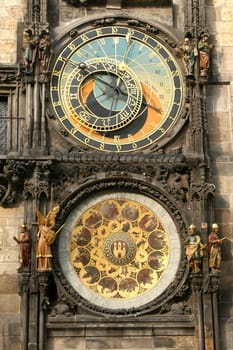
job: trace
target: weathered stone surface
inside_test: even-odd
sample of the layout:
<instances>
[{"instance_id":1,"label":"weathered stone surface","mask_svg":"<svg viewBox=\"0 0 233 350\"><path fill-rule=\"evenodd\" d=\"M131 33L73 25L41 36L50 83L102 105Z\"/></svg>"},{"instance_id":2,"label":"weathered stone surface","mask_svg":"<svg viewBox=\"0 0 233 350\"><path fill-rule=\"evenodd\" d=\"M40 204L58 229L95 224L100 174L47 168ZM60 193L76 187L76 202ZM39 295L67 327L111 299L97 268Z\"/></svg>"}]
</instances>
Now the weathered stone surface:
<instances>
[{"instance_id":1,"label":"weathered stone surface","mask_svg":"<svg viewBox=\"0 0 233 350\"><path fill-rule=\"evenodd\" d=\"M4 316L0 316L0 349L20 350L21 348L21 327L20 320L19 316L15 315L13 315L5 314Z\"/></svg>"},{"instance_id":2,"label":"weathered stone surface","mask_svg":"<svg viewBox=\"0 0 233 350\"><path fill-rule=\"evenodd\" d=\"M19 277L15 274L13 275L5 274L1 274L0 277L0 295L3 294L7 293L6 292L6 290L8 294L15 294L17 290L18 278Z\"/></svg>"},{"instance_id":3,"label":"weathered stone surface","mask_svg":"<svg viewBox=\"0 0 233 350\"><path fill-rule=\"evenodd\" d=\"M221 343L220 350L229 350L233 348L233 284L232 280L233 270L232 266L233 238L233 143L232 129L233 121L233 72L232 68L233 44L232 22L233 18L233 4L228 0L206 0L206 10L207 24L214 47L211 51L212 58L211 62L210 77L211 84L207 86L208 145L210 146L210 167L211 179L216 187L216 196L214 216L220 227L221 234L227 236L228 240L224 242L222 248L221 287L219 295L219 306ZM183 328L183 334L179 334L179 329L163 328L152 329L151 324L146 328L130 328L129 325L122 330L112 327L107 330L100 329L98 325L95 327L61 329L49 329L49 337L45 350L97 350L101 349L128 350L136 349L147 350L191 350L198 348L198 342L194 339L193 328L187 329ZM0 349L20 350L20 339L21 321L19 316L21 300L17 293L17 275L19 248L13 238L18 232L19 225L23 223L24 211L23 206L18 208L0 208ZM19 0L1 0L0 7L0 48L0 65L17 65L17 56L21 51L20 42L24 25L26 5L31 1ZM150 0L150 7L143 8L137 0L132 7L126 1L122 1L122 9L114 13L146 18L170 26L174 25L175 29L183 30L185 1L173 0L173 9L166 7L158 9L151 6L155 1ZM99 1L100 7L93 2L91 7L78 7L68 6L65 1L52 0L47 2L52 7L51 14L54 19L49 18L56 28L53 33L58 33L76 20L85 19L97 13L108 15L112 13L105 6L105 1Z\"/></svg>"}]
</instances>

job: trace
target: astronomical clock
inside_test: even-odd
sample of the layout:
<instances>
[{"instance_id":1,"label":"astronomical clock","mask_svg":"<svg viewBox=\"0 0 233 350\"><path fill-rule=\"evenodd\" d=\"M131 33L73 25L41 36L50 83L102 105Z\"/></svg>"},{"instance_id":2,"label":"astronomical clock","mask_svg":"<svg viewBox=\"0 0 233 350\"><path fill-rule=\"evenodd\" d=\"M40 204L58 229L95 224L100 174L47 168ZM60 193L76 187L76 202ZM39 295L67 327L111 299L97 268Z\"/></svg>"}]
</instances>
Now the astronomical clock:
<instances>
[{"instance_id":1,"label":"astronomical clock","mask_svg":"<svg viewBox=\"0 0 233 350\"><path fill-rule=\"evenodd\" d=\"M59 277L57 281L74 302L79 299L79 305L100 314L142 314L161 307L165 301L171 299L182 285L185 272L182 239L184 224L180 214L173 215L172 211L176 212L173 200L157 187L144 181L142 173L134 175L127 160L121 170L114 172L126 155L132 157L141 155L142 164L147 154L153 160L153 151L167 144L182 127L186 117L185 101L184 65L167 34L160 29L149 24L126 16L116 18L107 17L85 22L79 27L71 28L70 32L59 39L55 46L56 53L52 62L49 94L53 117L53 127L58 131L62 130L70 147L76 147L95 158L89 165L96 166L97 159L101 159L101 165L95 180L91 177L89 183L70 195L65 201L61 211L61 221L64 226L59 235L54 246L55 268ZM118 165L108 161L108 156L117 158ZM125 177L121 177L125 166L128 167ZM103 168L109 169L104 173Z\"/></svg>"},{"instance_id":2,"label":"astronomical clock","mask_svg":"<svg viewBox=\"0 0 233 350\"><path fill-rule=\"evenodd\" d=\"M59 122L70 135L70 139L77 143L98 151L121 153L143 151L151 146L162 144L171 129L180 124L185 95L182 68L174 55L174 51L165 41L166 37L162 38L146 29L146 23L143 27L132 25L138 21L120 18L120 24L114 23L110 25L112 19L106 21L106 25L98 25L98 20L95 26L85 30L82 27L80 34L76 35L64 44L56 57L51 74L50 96L55 116Z\"/></svg>"},{"instance_id":3,"label":"astronomical clock","mask_svg":"<svg viewBox=\"0 0 233 350\"><path fill-rule=\"evenodd\" d=\"M8 116L3 118L3 155L0 166L0 189L1 205L7 207L21 201L23 209L23 226L19 236L23 237L27 228L30 238L27 242L16 239L16 243L25 244L21 251L22 265L18 270L22 320L22 349L29 350L120 348L135 349L136 339L138 348L189 349L219 349L218 338L217 292L220 274L210 272L207 248L208 230L214 219L214 185L209 183L210 173L207 132L206 84L208 80L209 57L205 21L205 1L187 0L175 5L169 0L145 1L97 0L74 0L46 1L27 1L25 26L20 34L22 45L20 62L14 69L4 66L0 75L3 94L0 105L9 110ZM200 253L196 262L187 247L188 243L192 244L195 236L189 237L189 227L197 228L198 244L192 248ZM178 23L180 15L184 23Z\"/></svg>"}]
</instances>

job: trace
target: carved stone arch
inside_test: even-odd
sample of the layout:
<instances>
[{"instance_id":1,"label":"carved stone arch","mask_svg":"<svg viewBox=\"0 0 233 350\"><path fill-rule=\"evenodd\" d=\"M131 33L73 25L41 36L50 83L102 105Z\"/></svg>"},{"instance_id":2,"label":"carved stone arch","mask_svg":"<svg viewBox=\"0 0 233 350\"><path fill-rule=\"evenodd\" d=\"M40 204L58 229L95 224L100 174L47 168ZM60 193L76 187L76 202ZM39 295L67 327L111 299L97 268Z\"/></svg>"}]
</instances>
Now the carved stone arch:
<instances>
[{"instance_id":1,"label":"carved stone arch","mask_svg":"<svg viewBox=\"0 0 233 350\"><path fill-rule=\"evenodd\" d=\"M133 27L133 26L141 28L145 30L149 33L160 34L158 33L163 33L164 39L170 47L175 48L180 42L183 38L183 33L174 28L168 27L157 21L153 18L147 17L147 20L139 16L132 16L125 14L115 14L114 17L110 14L109 15L105 14L93 15L88 16L88 18L80 18L67 25L65 28L60 28L60 30L54 33L55 35L53 45L58 46L62 39L64 45L69 42L70 38L74 37L82 33L82 31L85 31L87 27L98 27L102 25L108 25L121 24L123 23Z\"/></svg>"},{"instance_id":2,"label":"carved stone arch","mask_svg":"<svg viewBox=\"0 0 233 350\"><path fill-rule=\"evenodd\" d=\"M147 184L142 181L118 177L116 178L110 178L104 181L100 180L89 183L79 187L61 204L61 208L57 220L57 224L64 226L53 246L54 268L54 277L60 296L65 295L68 304L75 305L86 312L89 312L101 315L106 315L137 316L157 311L177 294L181 291L188 277L188 269L186 265L186 261L183 244L185 237L186 226L185 220L171 199L167 194L154 186ZM76 286L72 282L72 277L68 277L69 272L65 272L64 267L67 263L62 261L61 257L64 253L63 249L67 238L67 232L71 237L71 221L76 220L76 216L82 206L86 208L91 205L93 209L99 198L103 203L106 198L112 198L115 200L114 193L117 193L117 198L122 198L121 201L132 196L133 200L142 200L149 204L146 205L152 207L154 204L159 212L160 208L169 221L176 233L176 243L179 257L176 271L168 272L175 275L164 288L162 293L155 291L156 298L149 293L149 301L144 297L139 296L139 303L132 306L127 298L127 309L123 303L115 304L110 302L107 306L98 299L96 303L85 297L85 292L77 290ZM81 210L85 215L85 210Z\"/></svg>"}]
</instances>

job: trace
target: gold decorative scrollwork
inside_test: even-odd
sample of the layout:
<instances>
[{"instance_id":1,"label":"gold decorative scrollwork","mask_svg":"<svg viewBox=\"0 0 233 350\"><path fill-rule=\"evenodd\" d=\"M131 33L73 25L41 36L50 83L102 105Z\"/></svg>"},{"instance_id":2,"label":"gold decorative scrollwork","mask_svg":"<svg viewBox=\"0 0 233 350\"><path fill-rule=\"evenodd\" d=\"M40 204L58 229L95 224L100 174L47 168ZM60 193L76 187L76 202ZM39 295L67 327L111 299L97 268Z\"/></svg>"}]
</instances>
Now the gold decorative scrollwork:
<instances>
[{"instance_id":1,"label":"gold decorative scrollwork","mask_svg":"<svg viewBox=\"0 0 233 350\"><path fill-rule=\"evenodd\" d=\"M141 295L154 287L161 278L167 267L169 259L170 250L167 229L159 216L151 209L139 202L122 198L116 199L115 198L101 201L93 205L85 211L82 214L77 220L71 234L69 251L71 264L81 283L92 291L106 298L116 300L132 298Z\"/></svg>"}]
</instances>

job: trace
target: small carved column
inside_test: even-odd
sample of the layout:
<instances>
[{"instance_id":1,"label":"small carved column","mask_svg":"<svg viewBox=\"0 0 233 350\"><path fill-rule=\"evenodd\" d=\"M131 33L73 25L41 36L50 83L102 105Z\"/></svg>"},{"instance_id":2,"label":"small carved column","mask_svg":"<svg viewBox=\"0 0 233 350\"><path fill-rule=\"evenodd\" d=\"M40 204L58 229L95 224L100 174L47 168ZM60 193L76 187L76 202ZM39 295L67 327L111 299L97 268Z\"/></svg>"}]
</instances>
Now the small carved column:
<instances>
[{"instance_id":1,"label":"small carved column","mask_svg":"<svg viewBox=\"0 0 233 350\"><path fill-rule=\"evenodd\" d=\"M50 34L48 30L42 30L39 39L38 48L39 52L38 57L39 74L40 92L41 114L40 127L40 140L39 140L43 154L48 152L47 140L46 135L46 123L45 110L46 90L46 86L49 80L48 75L49 77L49 72L48 72L50 60L51 59Z\"/></svg>"},{"instance_id":2,"label":"small carved column","mask_svg":"<svg viewBox=\"0 0 233 350\"><path fill-rule=\"evenodd\" d=\"M22 325L22 350L27 350L28 348L28 336L29 316L29 288L30 276L30 272L27 272L19 271L18 278L18 293L21 297L21 305Z\"/></svg>"},{"instance_id":3,"label":"small carved column","mask_svg":"<svg viewBox=\"0 0 233 350\"><path fill-rule=\"evenodd\" d=\"M45 133L45 85L47 81L46 73L47 75L50 56L50 41L47 37L48 33L47 10L47 0L35 0L31 1L28 1L27 6L28 28L25 29L23 35L23 49L24 82L26 87L26 109L25 154L30 154L32 149L35 154L42 154L47 151ZM44 75L41 79L41 74Z\"/></svg>"},{"instance_id":4,"label":"small carved column","mask_svg":"<svg viewBox=\"0 0 233 350\"><path fill-rule=\"evenodd\" d=\"M218 309L218 293L220 282L220 275L219 271L214 273L210 273L208 276L207 285L205 292L205 297L208 301L208 305L206 305L205 316L206 319L209 320L209 328L208 325L207 323L206 332L206 349L210 350L214 349L215 350L220 350L219 333ZM211 335L213 339L211 345L210 343Z\"/></svg>"},{"instance_id":5,"label":"small carved column","mask_svg":"<svg viewBox=\"0 0 233 350\"><path fill-rule=\"evenodd\" d=\"M41 318L40 302L41 282L38 275L37 268L37 241L38 225L36 221L36 208L40 208L44 210L48 206L49 190L49 162L41 162L37 161L32 177L25 182L24 187L24 194L25 216L27 222L31 222L31 237L32 241L31 250L31 267L30 290L30 294L29 303L30 307L29 312L29 321L28 350L38 350L38 343L43 344L43 341L39 340L39 337L43 337L43 332L38 334L38 330L40 326Z\"/></svg>"},{"instance_id":6,"label":"small carved column","mask_svg":"<svg viewBox=\"0 0 233 350\"><path fill-rule=\"evenodd\" d=\"M197 314L199 342L199 350L205 350L204 333L204 326L203 307L203 275L200 271L200 273L195 273L191 274L191 277L192 289L194 293L195 298L195 302L197 306Z\"/></svg>"},{"instance_id":7,"label":"small carved column","mask_svg":"<svg viewBox=\"0 0 233 350\"><path fill-rule=\"evenodd\" d=\"M39 288L39 294L40 292L39 299L40 303L39 316L39 343L38 350L44 350L45 336L45 311L49 303L47 293L49 277L51 273L50 271L44 271L42 272L38 272Z\"/></svg>"},{"instance_id":8,"label":"small carved column","mask_svg":"<svg viewBox=\"0 0 233 350\"><path fill-rule=\"evenodd\" d=\"M32 95L34 80L32 76L31 75L27 75L24 79L25 87L26 87L25 91L26 95L26 105L25 120L24 139L25 140L24 145L24 152L27 156L29 154L32 146L32 125L33 121L32 110Z\"/></svg>"}]
</instances>

